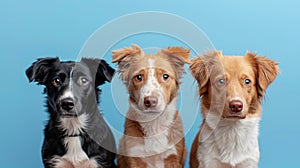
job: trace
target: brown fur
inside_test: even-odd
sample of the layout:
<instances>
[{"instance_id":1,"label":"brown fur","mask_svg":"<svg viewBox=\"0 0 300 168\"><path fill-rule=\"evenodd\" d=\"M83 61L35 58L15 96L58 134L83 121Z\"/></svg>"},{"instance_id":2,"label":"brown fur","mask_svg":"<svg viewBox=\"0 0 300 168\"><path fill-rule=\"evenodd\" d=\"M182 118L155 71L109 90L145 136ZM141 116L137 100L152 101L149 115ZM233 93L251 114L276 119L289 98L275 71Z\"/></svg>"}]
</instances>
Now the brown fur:
<instances>
[{"instance_id":1,"label":"brown fur","mask_svg":"<svg viewBox=\"0 0 300 168\"><path fill-rule=\"evenodd\" d=\"M180 84L179 80L184 72L184 68L183 67L185 63L190 63L189 57L190 55L189 51L181 47L170 47L161 50L156 54L145 54L140 47L136 45L132 45L132 48L125 48L113 51L113 62L117 62L121 78L127 87L130 96L129 101L132 103L136 104L141 98L138 91L147 83L148 74L149 58L155 61L155 75L159 86L164 90L165 100L164 100L167 105L178 95L179 84ZM133 109L129 109L124 127L125 127L124 132L125 136L121 139L119 146L119 151L121 152L118 156L118 165L120 168L135 167L147 167L147 162L155 162L164 157L165 152L143 157L131 157L127 155L130 149L137 146L143 146L145 138L155 137L163 132L168 131L168 144L175 145L177 155L172 154L167 156L163 161L165 167L183 167L186 155L186 150L184 142L182 121L178 112L169 120L173 120L172 124L166 127L158 127L158 130L144 130L141 124L147 124L150 128L152 123L159 124L152 121L145 123L146 122L141 123L138 119L138 115ZM166 79L162 78L163 74L168 74L170 78ZM137 75L141 75L143 79L142 81L135 78ZM161 114L165 116L166 114Z\"/></svg>"},{"instance_id":2,"label":"brown fur","mask_svg":"<svg viewBox=\"0 0 300 168\"><path fill-rule=\"evenodd\" d=\"M190 68L192 74L198 83L199 89L199 94L202 98L201 107L201 111L204 118L207 116L208 112L214 113L219 110L208 110L212 108L220 108L224 109L219 112L222 118L230 118L232 117L230 108L228 106L230 100L236 96L242 97L244 100L244 109L242 113L235 117L238 119L257 117L261 117L261 100L267 88L274 80L279 72L278 63L265 57L260 57L253 53L247 52L245 56L226 56L224 57L220 51L213 51L207 53L202 56L193 59ZM199 136L202 132L207 131L207 127L204 128L205 123L205 119L204 119L200 130L196 136L192 146L190 158L190 168L202 167L197 158L198 147L201 145L199 141ZM225 85L221 85L217 80L223 77L226 81ZM219 163L219 167L232 167L229 165L224 165L224 163ZM246 85L245 81L246 79L250 79L251 83ZM242 167L243 163L239 163L236 167ZM214 106L211 106L212 102Z\"/></svg>"},{"instance_id":3,"label":"brown fur","mask_svg":"<svg viewBox=\"0 0 300 168\"><path fill-rule=\"evenodd\" d=\"M198 142L199 136L199 132L198 132L192 144L192 146L190 154L190 163L189 161L190 167L194 168L198 168L199 167L199 163L197 157L197 149L199 144Z\"/></svg>"},{"instance_id":4,"label":"brown fur","mask_svg":"<svg viewBox=\"0 0 300 168\"><path fill-rule=\"evenodd\" d=\"M165 160L165 166L168 167L172 167L166 165L178 165L174 167L183 167L185 161L186 155L186 150L184 142L184 138L180 139L178 138L181 138L183 133L182 122L179 113L177 112L176 118L173 125L169 128L167 129L171 132L169 132L169 144L173 144L177 141L176 148L177 152L180 156L171 155L167 158ZM118 165L120 168L124 167L142 167L147 168L147 163L143 162L143 158L135 157L131 157L125 156L121 153L122 154L117 157ZM135 137L144 137L144 133L139 123L135 121L128 119L126 119L125 124L125 130L124 134L128 136ZM120 146L125 153L127 148L130 148L138 145L142 145L144 142L143 140L139 139L123 138L120 142ZM159 154L152 156L148 156L147 159L151 159L155 160L160 155Z\"/></svg>"}]
</instances>

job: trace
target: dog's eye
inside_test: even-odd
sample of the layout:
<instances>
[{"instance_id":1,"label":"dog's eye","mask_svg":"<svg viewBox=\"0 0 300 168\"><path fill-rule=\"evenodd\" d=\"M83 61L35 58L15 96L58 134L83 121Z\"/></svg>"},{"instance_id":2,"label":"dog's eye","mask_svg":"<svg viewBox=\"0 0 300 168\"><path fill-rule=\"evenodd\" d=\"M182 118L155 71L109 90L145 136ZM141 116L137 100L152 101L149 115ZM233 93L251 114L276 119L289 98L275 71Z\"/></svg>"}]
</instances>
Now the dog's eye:
<instances>
[{"instance_id":1,"label":"dog's eye","mask_svg":"<svg viewBox=\"0 0 300 168\"><path fill-rule=\"evenodd\" d=\"M144 80L142 78L142 75L140 74L135 76L136 80L140 81Z\"/></svg>"},{"instance_id":2,"label":"dog's eye","mask_svg":"<svg viewBox=\"0 0 300 168\"><path fill-rule=\"evenodd\" d=\"M166 80L170 77L169 76L168 74L163 74L163 79Z\"/></svg>"},{"instance_id":3,"label":"dog's eye","mask_svg":"<svg viewBox=\"0 0 300 168\"><path fill-rule=\"evenodd\" d=\"M55 77L52 81L52 83L51 81L52 85L56 87L61 85L61 81L59 77Z\"/></svg>"},{"instance_id":4,"label":"dog's eye","mask_svg":"<svg viewBox=\"0 0 300 168\"><path fill-rule=\"evenodd\" d=\"M222 85L225 84L225 79L221 79L218 81L220 85L221 83Z\"/></svg>"},{"instance_id":5,"label":"dog's eye","mask_svg":"<svg viewBox=\"0 0 300 168\"><path fill-rule=\"evenodd\" d=\"M87 78L83 77L79 79L79 84L85 86L83 85L87 85L89 82L89 80Z\"/></svg>"},{"instance_id":6,"label":"dog's eye","mask_svg":"<svg viewBox=\"0 0 300 168\"><path fill-rule=\"evenodd\" d=\"M251 81L250 79L245 79L245 84L248 85L252 82Z\"/></svg>"}]
</instances>

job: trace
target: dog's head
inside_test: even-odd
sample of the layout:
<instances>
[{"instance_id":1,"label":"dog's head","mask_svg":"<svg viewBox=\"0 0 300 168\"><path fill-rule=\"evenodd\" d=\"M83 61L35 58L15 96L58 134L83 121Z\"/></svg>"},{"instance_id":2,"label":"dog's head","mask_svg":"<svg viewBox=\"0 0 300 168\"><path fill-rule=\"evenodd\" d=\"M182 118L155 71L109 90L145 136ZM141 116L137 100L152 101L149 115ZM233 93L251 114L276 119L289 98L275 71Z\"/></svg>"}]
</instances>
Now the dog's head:
<instances>
[{"instance_id":1,"label":"dog's head","mask_svg":"<svg viewBox=\"0 0 300 168\"><path fill-rule=\"evenodd\" d=\"M202 96L202 113L208 112L208 109L222 108L221 114L223 118L235 118L242 119L248 117L261 115L260 104L262 98L267 88L273 81L279 72L278 63L265 57L260 57L247 51L246 56L223 56L221 52L214 51L193 59L190 69L199 86L199 95Z\"/></svg>"},{"instance_id":2,"label":"dog's head","mask_svg":"<svg viewBox=\"0 0 300 168\"><path fill-rule=\"evenodd\" d=\"M145 54L140 47L136 45L132 45L132 48L125 48L113 51L113 62L117 62L121 77L128 90L130 97L130 104L142 113L162 113L166 107L178 94L179 80L184 72L184 63L190 63L189 57L191 52L181 47L170 47L161 50L156 54Z\"/></svg>"},{"instance_id":3,"label":"dog's head","mask_svg":"<svg viewBox=\"0 0 300 168\"><path fill-rule=\"evenodd\" d=\"M48 108L50 105L50 111L51 115L66 117L75 117L81 115L81 114L90 112L96 108L97 108L98 96L98 86L111 81L114 71L105 61L98 59L82 58L80 62L62 62L57 58L41 58L35 62L26 70L26 74L30 82L34 81L40 84L45 86L45 93L47 94L48 102Z\"/></svg>"}]
</instances>

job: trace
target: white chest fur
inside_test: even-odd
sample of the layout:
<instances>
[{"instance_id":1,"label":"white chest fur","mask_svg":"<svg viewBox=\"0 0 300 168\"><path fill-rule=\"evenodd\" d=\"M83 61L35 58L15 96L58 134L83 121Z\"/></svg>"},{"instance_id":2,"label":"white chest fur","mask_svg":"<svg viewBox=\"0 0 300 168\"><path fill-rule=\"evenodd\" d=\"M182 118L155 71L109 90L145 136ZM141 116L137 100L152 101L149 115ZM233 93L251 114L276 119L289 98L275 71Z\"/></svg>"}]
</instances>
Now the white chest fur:
<instances>
[{"instance_id":1,"label":"white chest fur","mask_svg":"<svg viewBox=\"0 0 300 168\"><path fill-rule=\"evenodd\" d=\"M177 151L175 145L176 144L170 144L168 139L169 133L168 129L171 127L174 121L177 110L176 106L177 102L177 96L167 106L162 115L151 121L147 122L140 123L141 126L145 135L143 142L143 144L132 147L129 151L128 156L143 157L143 161L146 162L148 167L152 168L160 167L164 167L164 159L173 154L177 155ZM145 116L138 116L141 117L147 117Z\"/></svg>"},{"instance_id":2,"label":"white chest fur","mask_svg":"<svg viewBox=\"0 0 300 168\"><path fill-rule=\"evenodd\" d=\"M65 137L64 140L64 145L67 150L66 154L61 158L68 160L72 163L76 164L82 161L87 160L89 159L86 153L83 151L80 138L79 136L71 137ZM66 131L66 134L69 135L80 134L85 127L86 127L87 119L88 117L84 114L81 115L76 118L65 118L61 119L61 128Z\"/></svg>"},{"instance_id":3,"label":"white chest fur","mask_svg":"<svg viewBox=\"0 0 300 168\"><path fill-rule=\"evenodd\" d=\"M75 164L76 164L82 161L87 160L88 160L88 156L86 154L83 150L81 146L80 138L78 137L66 137L64 140L64 144L67 149L67 153L61 158L63 158L70 161L71 162Z\"/></svg>"},{"instance_id":4,"label":"white chest fur","mask_svg":"<svg viewBox=\"0 0 300 168\"><path fill-rule=\"evenodd\" d=\"M199 141L202 140L201 144L198 149L197 154L198 160L200 161L209 163L212 160L216 159L224 163L228 163L233 166L244 161L248 159L258 162L259 156L258 133L258 126L259 118L252 118L250 119L237 120L225 119L221 119L216 126L216 128L209 131L204 127L200 134ZM210 117L206 123L208 127L213 128L213 123L216 118Z\"/></svg>"}]
</instances>

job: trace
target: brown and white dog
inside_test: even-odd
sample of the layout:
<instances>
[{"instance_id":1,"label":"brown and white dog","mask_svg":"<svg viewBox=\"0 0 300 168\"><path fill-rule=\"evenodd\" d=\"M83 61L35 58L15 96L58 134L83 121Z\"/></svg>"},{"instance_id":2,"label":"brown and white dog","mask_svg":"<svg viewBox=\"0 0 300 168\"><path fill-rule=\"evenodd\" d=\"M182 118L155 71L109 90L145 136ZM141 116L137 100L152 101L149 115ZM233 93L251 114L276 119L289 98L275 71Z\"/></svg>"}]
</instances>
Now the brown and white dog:
<instances>
[{"instance_id":1,"label":"brown and white dog","mask_svg":"<svg viewBox=\"0 0 300 168\"><path fill-rule=\"evenodd\" d=\"M180 83L179 80L184 72L184 63L190 63L190 51L180 47L170 47L161 50L156 54L145 54L140 47L132 44L132 48L125 48L113 51L113 62L117 62L121 78L126 86L129 93L129 109L126 116L124 135L120 141L119 148L118 165L120 168L137 167L151 167L155 168L162 167L183 167L185 159L186 151L184 141L184 135L182 122L177 107L178 91Z\"/></svg>"},{"instance_id":2,"label":"brown and white dog","mask_svg":"<svg viewBox=\"0 0 300 168\"><path fill-rule=\"evenodd\" d=\"M207 53L202 56L193 59L190 69L199 86L199 94L202 100L201 105L202 114L204 119L200 129L193 143L190 156L190 168L251 168L258 167L259 156L258 131L258 126L261 115L261 100L269 84L273 82L279 72L278 63L265 57L260 57L247 51L246 56L223 56L221 52L215 51Z\"/></svg>"}]
</instances>

